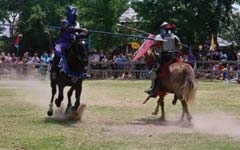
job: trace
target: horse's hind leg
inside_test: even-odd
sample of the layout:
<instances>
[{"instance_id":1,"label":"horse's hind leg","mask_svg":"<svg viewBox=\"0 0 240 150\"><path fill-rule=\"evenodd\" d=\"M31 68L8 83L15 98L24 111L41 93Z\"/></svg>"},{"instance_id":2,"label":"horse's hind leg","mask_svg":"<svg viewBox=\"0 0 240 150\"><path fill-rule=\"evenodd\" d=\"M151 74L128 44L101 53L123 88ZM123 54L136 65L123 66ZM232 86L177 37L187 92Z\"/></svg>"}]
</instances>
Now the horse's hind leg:
<instances>
[{"instance_id":1,"label":"horse's hind leg","mask_svg":"<svg viewBox=\"0 0 240 150\"><path fill-rule=\"evenodd\" d=\"M49 115L47 116L52 116L53 114L53 103L54 97L56 93L56 84L55 83L51 81L52 95L51 100L49 105L49 109L47 113Z\"/></svg>"},{"instance_id":2,"label":"horse's hind leg","mask_svg":"<svg viewBox=\"0 0 240 150\"><path fill-rule=\"evenodd\" d=\"M159 100L160 100L161 110L161 115L160 119L161 121L165 121L166 120L165 117L164 102L164 97L160 97Z\"/></svg>"},{"instance_id":3,"label":"horse's hind leg","mask_svg":"<svg viewBox=\"0 0 240 150\"><path fill-rule=\"evenodd\" d=\"M173 105L177 105L176 104L178 98L176 94L174 94L174 98L172 102Z\"/></svg>"},{"instance_id":4,"label":"horse's hind leg","mask_svg":"<svg viewBox=\"0 0 240 150\"><path fill-rule=\"evenodd\" d=\"M185 100L181 100L182 107L182 111L181 122L184 118L185 116L185 112L187 116L187 119L190 123L192 119L192 117L188 109L188 105Z\"/></svg>"},{"instance_id":5,"label":"horse's hind leg","mask_svg":"<svg viewBox=\"0 0 240 150\"><path fill-rule=\"evenodd\" d=\"M60 107L61 105L61 103L64 97L63 95L63 91L64 87L60 85L58 86L59 90L58 98L56 98L55 103L57 107Z\"/></svg>"}]
</instances>

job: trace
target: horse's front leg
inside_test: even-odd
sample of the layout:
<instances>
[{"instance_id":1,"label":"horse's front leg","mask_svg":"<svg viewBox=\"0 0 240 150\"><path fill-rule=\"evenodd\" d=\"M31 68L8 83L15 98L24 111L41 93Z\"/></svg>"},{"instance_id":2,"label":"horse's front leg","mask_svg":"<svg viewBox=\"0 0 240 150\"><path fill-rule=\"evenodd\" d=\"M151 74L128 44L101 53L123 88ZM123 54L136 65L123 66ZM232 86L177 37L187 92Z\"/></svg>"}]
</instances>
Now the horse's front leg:
<instances>
[{"instance_id":1,"label":"horse's front leg","mask_svg":"<svg viewBox=\"0 0 240 150\"><path fill-rule=\"evenodd\" d=\"M68 113L70 108L72 107L71 97L74 90L74 89L75 88L71 87L68 92L67 94L68 98L68 102L67 107L65 111L65 113Z\"/></svg>"},{"instance_id":2,"label":"horse's front leg","mask_svg":"<svg viewBox=\"0 0 240 150\"><path fill-rule=\"evenodd\" d=\"M156 107L154 112L152 112L152 115L157 115L159 111L159 109L161 98L159 96L159 99L158 99Z\"/></svg>"},{"instance_id":3,"label":"horse's front leg","mask_svg":"<svg viewBox=\"0 0 240 150\"><path fill-rule=\"evenodd\" d=\"M57 87L59 88L59 92L58 97L55 101L56 106L59 107L61 106L61 102L62 102L64 97L63 92L64 86L60 85Z\"/></svg>"},{"instance_id":4,"label":"horse's front leg","mask_svg":"<svg viewBox=\"0 0 240 150\"><path fill-rule=\"evenodd\" d=\"M52 80L51 83L52 93L51 102L50 100L49 108L48 113L47 111L48 116L52 116L53 114L53 103L54 97L56 93L56 85Z\"/></svg>"},{"instance_id":5,"label":"horse's front leg","mask_svg":"<svg viewBox=\"0 0 240 150\"><path fill-rule=\"evenodd\" d=\"M75 112L78 108L80 104L80 98L82 90L82 86L80 86L76 88L75 93L75 97L76 99L75 104L73 108L73 109Z\"/></svg>"}]
</instances>

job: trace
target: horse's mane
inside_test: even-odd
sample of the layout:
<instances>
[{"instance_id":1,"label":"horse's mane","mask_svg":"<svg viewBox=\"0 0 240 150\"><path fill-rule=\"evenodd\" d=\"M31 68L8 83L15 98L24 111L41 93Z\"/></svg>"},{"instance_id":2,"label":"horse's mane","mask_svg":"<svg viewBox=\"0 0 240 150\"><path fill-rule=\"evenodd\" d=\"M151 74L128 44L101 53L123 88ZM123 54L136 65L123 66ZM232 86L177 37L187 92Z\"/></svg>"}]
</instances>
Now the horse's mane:
<instances>
[{"instance_id":1,"label":"horse's mane","mask_svg":"<svg viewBox=\"0 0 240 150\"><path fill-rule=\"evenodd\" d=\"M154 64L155 56L152 50L150 48L144 55L143 57L145 62L149 69L151 69L152 68Z\"/></svg>"}]
</instances>

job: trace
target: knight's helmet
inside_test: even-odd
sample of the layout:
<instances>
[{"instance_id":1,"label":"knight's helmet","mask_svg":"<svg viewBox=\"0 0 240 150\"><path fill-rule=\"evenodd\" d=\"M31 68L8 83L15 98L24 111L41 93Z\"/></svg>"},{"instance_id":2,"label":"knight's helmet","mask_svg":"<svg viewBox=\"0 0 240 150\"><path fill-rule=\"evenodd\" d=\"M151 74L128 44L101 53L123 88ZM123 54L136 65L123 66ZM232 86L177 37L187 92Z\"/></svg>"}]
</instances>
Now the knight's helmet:
<instances>
[{"instance_id":1,"label":"knight's helmet","mask_svg":"<svg viewBox=\"0 0 240 150\"><path fill-rule=\"evenodd\" d=\"M165 34L167 33L166 27L168 24L165 20L160 26L160 34L164 35Z\"/></svg>"},{"instance_id":2,"label":"knight's helmet","mask_svg":"<svg viewBox=\"0 0 240 150\"><path fill-rule=\"evenodd\" d=\"M165 21L161 24L161 26L159 27L163 28L167 25L169 24Z\"/></svg>"},{"instance_id":3,"label":"knight's helmet","mask_svg":"<svg viewBox=\"0 0 240 150\"><path fill-rule=\"evenodd\" d=\"M68 23L71 25L75 26L77 22L77 17L78 11L76 7L72 6L67 6L65 10L66 15Z\"/></svg>"}]
</instances>

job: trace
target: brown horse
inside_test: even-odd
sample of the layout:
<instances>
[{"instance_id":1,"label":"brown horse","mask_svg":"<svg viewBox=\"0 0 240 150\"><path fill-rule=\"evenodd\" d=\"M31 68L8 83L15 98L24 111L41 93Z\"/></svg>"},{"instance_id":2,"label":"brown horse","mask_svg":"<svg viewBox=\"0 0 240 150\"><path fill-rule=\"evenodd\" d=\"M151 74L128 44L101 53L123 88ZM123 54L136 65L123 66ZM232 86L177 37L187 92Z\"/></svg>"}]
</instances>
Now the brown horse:
<instances>
[{"instance_id":1,"label":"brown horse","mask_svg":"<svg viewBox=\"0 0 240 150\"><path fill-rule=\"evenodd\" d=\"M157 115L159 110L159 106L161 106L161 115L160 120L165 120L164 102L164 98L167 92L168 93L172 93L174 94L174 98L172 102L173 105L175 105L178 98L181 102L182 106L182 111L181 120L183 120L185 116L185 114L187 115L187 119L190 123L192 118L188 108L188 103L194 100L195 98L197 87L197 82L195 76L195 74L193 68L188 64L180 61L176 61L171 63L164 68L165 70L167 75L165 77L161 77L161 84L159 94L158 93L159 98L157 102L157 105L154 112L153 111L153 115ZM154 59L154 55L152 51L150 49L145 55L145 60L146 64L151 64L153 59ZM146 100L143 102L144 104L151 98L149 95Z\"/></svg>"}]
</instances>

